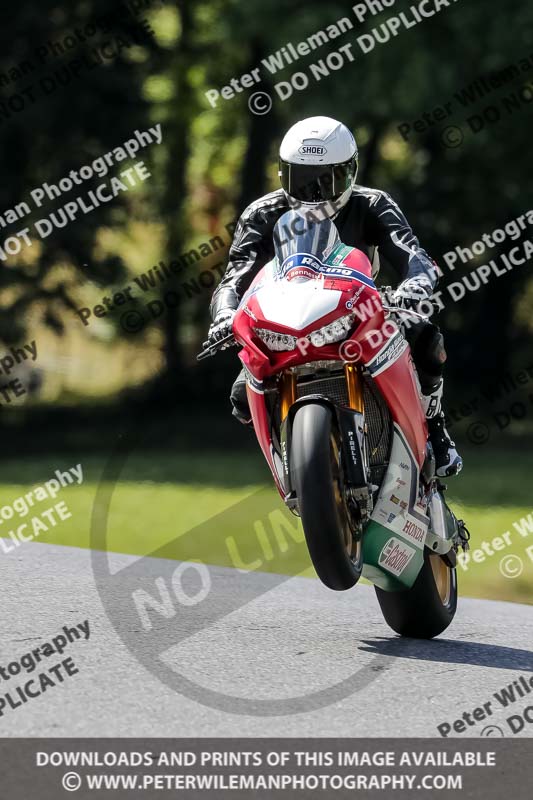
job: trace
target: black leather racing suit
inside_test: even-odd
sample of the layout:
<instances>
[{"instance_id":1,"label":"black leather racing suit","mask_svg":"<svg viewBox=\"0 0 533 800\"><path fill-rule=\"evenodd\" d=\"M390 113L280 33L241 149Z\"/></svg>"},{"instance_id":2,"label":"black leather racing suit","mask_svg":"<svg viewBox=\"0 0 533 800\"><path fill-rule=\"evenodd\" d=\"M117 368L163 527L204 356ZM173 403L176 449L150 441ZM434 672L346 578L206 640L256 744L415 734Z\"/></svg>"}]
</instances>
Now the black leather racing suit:
<instances>
[{"instance_id":1,"label":"black leather racing suit","mask_svg":"<svg viewBox=\"0 0 533 800\"><path fill-rule=\"evenodd\" d=\"M434 262L422 248L398 205L385 192L356 185L350 199L334 219L341 241L364 252L372 263L374 279L379 269L376 247L397 274L399 281L423 274L429 277L434 286L437 281L438 271ZM226 271L211 300L211 314L213 318L224 309L236 309L244 293L261 268L274 257L273 230L277 221L290 207L284 191L279 189L253 202L242 214L236 228ZM440 381L445 359L442 336L437 326L428 323L410 327L406 334L410 344L423 392L429 394L433 386ZM231 399L238 401L244 388L236 385Z\"/></svg>"},{"instance_id":2,"label":"black leather racing suit","mask_svg":"<svg viewBox=\"0 0 533 800\"><path fill-rule=\"evenodd\" d=\"M422 248L397 204L385 192L358 186L354 190L350 199L334 219L342 242L363 251L373 263L376 246L397 273L400 281L421 274L427 274L435 285L436 281L435 263ZM290 208L285 193L280 189L269 194L252 203L243 213L236 228L232 245L229 252L229 262L225 273L213 296L211 310L213 318L223 308L235 309L244 293L261 268L274 257L273 230L276 222Z\"/></svg>"}]
</instances>

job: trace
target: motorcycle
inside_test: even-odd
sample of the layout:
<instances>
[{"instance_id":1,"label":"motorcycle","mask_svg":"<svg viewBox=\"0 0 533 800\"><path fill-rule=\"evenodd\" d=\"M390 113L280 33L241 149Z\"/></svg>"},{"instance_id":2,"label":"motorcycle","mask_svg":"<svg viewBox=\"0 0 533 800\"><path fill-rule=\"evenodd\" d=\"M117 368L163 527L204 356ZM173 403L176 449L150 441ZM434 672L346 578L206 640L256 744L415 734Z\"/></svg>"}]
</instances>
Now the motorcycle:
<instances>
[{"instance_id":1,"label":"motorcycle","mask_svg":"<svg viewBox=\"0 0 533 800\"><path fill-rule=\"evenodd\" d=\"M362 251L342 244L332 219L310 218L293 209L282 216L274 229L274 257L258 274L243 297L233 321L233 335L200 353L200 359L233 342L242 345L239 354L246 378L248 400L255 433L282 500L301 520L310 557L319 579L332 590L348 590L363 576L373 584L387 624L401 636L432 638L446 629L455 616L458 596L456 558L459 547L467 550L469 534L463 522L457 519L444 499L445 487L435 475L435 463L420 398L420 388L407 341L403 334L406 315L421 316L393 306L387 293L388 305L373 281L370 261Z\"/></svg>"}]
</instances>

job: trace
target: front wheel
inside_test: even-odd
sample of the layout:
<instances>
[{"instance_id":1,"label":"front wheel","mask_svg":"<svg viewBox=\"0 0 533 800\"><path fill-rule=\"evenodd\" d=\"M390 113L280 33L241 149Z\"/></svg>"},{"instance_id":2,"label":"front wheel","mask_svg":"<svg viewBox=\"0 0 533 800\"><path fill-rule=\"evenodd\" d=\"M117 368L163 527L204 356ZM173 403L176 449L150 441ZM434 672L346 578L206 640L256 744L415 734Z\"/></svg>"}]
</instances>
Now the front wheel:
<instances>
[{"instance_id":1,"label":"front wheel","mask_svg":"<svg viewBox=\"0 0 533 800\"><path fill-rule=\"evenodd\" d=\"M442 633L451 623L456 613L458 594L456 569L448 565L439 555L433 554L426 549L424 555L424 564L413 586L406 591L388 592L375 587L378 600L387 624L400 635L413 638L430 639Z\"/></svg>"},{"instance_id":2,"label":"front wheel","mask_svg":"<svg viewBox=\"0 0 533 800\"><path fill-rule=\"evenodd\" d=\"M309 403L296 410L292 427L290 461L292 484L295 489L306 541L313 565L321 581L329 588L335 590L345 590L351 588L359 579L363 566L361 537L353 535L351 517L345 500L340 439L331 410L324 405Z\"/></svg>"}]
</instances>

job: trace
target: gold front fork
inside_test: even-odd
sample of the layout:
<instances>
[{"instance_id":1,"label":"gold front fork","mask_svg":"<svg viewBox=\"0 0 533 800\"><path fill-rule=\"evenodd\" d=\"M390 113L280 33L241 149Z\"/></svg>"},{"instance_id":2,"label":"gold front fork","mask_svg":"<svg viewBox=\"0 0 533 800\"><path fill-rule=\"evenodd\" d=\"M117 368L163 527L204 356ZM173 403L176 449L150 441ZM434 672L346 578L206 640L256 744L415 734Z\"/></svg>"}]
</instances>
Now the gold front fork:
<instances>
[{"instance_id":1,"label":"gold front fork","mask_svg":"<svg viewBox=\"0 0 533 800\"><path fill-rule=\"evenodd\" d=\"M360 372L357 367L349 363L345 363L345 374L348 392L348 397L349 407L357 412L364 413L363 379Z\"/></svg>"},{"instance_id":2,"label":"gold front fork","mask_svg":"<svg viewBox=\"0 0 533 800\"><path fill-rule=\"evenodd\" d=\"M281 421L283 422L287 416L290 408L296 399L296 380L295 376L291 370L284 370L280 378L279 387L281 406Z\"/></svg>"},{"instance_id":3,"label":"gold front fork","mask_svg":"<svg viewBox=\"0 0 533 800\"><path fill-rule=\"evenodd\" d=\"M350 408L360 413L364 413L363 381L360 372L356 366L347 363L345 366L345 376L347 384L348 394L348 402ZM280 377L279 388L281 408L281 421L285 420L292 405L296 400L296 378L292 371L286 369Z\"/></svg>"}]
</instances>

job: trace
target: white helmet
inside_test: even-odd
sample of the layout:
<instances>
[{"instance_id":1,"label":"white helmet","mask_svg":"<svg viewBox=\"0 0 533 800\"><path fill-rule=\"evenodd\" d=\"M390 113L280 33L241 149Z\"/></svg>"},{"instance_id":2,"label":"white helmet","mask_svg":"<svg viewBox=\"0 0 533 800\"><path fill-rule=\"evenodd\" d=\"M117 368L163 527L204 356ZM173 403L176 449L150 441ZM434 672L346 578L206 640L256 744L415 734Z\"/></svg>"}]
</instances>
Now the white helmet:
<instances>
[{"instance_id":1,"label":"white helmet","mask_svg":"<svg viewBox=\"0 0 533 800\"><path fill-rule=\"evenodd\" d=\"M282 186L289 200L305 207L315 207L330 201L336 213L348 202L356 178L358 166L358 150L354 136L345 125L329 117L317 116L299 121L288 130L280 146L279 174Z\"/></svg>"}]
</instances>

